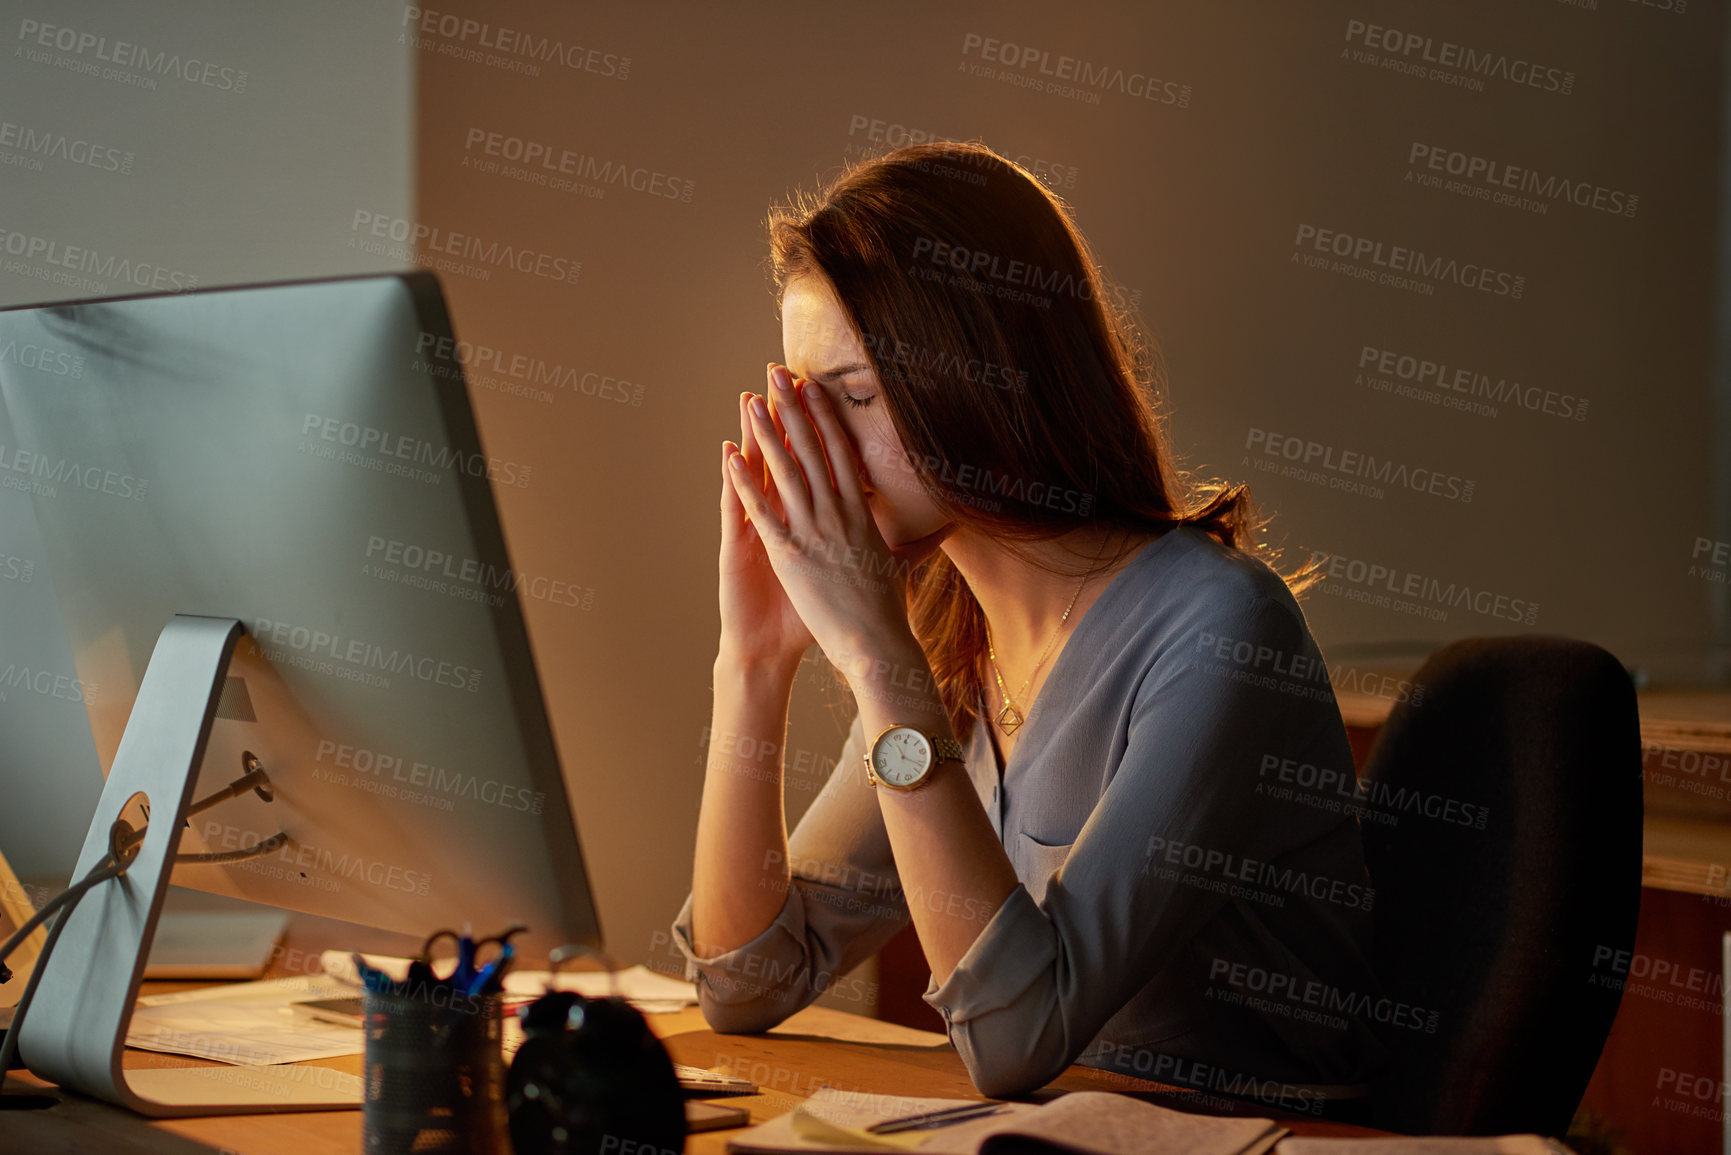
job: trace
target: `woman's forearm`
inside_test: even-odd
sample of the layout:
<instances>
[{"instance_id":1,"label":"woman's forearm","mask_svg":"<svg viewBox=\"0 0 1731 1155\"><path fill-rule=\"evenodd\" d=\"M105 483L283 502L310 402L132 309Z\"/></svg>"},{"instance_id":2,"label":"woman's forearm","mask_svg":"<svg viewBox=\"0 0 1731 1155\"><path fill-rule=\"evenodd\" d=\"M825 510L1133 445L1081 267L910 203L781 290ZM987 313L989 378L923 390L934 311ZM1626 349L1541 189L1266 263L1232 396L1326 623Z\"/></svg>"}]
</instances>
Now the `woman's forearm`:
<instances>
[{"instance_id":1,"label":"woman's forearm","mask_svg":"<svg viewBox=\"0 0 1731 1155\"><path fill-rule=\"evenodd\" d=\"M779 664L746 663L733 659L724 648L715 663L713 715L696 842L692 905L693 947L706 958L738 947L766 930L784 905L790 877L783 798L782 747L793 678L798 668L798 657Z\"/></svg>"},{"instance_id":2,"label":"woman's forearm","mask_svg":"<svg viewBox=\"0 0 1731 1155\"><path fill-rule=\"evenodd\" d=\"M938 766L926 783L911 792L879 787L878 800L907 904L932 975L942 985L1019 882L963 765L949 761ZM842 664L855 693L866 743L891 725L910 725L940 737L955 737L923 653L911 637L903 643Z\"/></svg>"}]
</instances>

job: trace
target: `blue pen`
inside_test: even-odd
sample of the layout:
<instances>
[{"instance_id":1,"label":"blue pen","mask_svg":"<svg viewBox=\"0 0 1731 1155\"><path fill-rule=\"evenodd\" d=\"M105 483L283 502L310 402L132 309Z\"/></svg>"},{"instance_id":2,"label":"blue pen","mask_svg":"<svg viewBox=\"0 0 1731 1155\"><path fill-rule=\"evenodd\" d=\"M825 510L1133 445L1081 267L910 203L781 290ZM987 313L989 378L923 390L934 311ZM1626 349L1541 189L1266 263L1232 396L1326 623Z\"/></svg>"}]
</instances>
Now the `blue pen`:
<instances>
[{"instance_id":1,"label":"blue pen","mask_svg":"<svg viewBox=\"0 0 1731 1155\"><path fill-rule=\"evenodd\" d=\"M467 992L475 979L476 942L466 933L458 937L458 956L455 968L447 981L456 989Z\"/></svg>"},{"instance_id":2,"label":"blue pen","mask_svg":"<svg viewBox=\"0 0 1731 1155\"><path fill-rule=\"evenodd\" d=\"M351 953L351 959L367 990L374 993L388 993L395 985L388 975L366 963L359 953Z\"/></svg>"}]
</instances>

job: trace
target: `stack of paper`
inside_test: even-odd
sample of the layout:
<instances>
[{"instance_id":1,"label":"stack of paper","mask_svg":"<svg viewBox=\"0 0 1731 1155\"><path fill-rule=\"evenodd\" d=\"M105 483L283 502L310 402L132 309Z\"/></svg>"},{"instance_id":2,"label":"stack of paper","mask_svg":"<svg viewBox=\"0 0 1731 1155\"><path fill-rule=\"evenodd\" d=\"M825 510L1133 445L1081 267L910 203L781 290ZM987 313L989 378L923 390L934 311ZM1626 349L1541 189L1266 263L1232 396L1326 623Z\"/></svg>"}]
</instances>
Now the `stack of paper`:
<instances>
[{"instance_id":1,"label":"stack of paper","mask_svg":"<svg viewBox=\"0 0 1731 1155\"><path fill-rule=\"evenodd\" d=\"M126 1043L134 1048L195 1056L238 1065L261 1065L289 1063L364 1053L363 1032L350 1027L321 1023L295 1011L291 1004L300 1000L353 997L356 989L324 977L303 976L294 978L237 984L141 998L128 1027Z\"/></svg>"}]
</instances>

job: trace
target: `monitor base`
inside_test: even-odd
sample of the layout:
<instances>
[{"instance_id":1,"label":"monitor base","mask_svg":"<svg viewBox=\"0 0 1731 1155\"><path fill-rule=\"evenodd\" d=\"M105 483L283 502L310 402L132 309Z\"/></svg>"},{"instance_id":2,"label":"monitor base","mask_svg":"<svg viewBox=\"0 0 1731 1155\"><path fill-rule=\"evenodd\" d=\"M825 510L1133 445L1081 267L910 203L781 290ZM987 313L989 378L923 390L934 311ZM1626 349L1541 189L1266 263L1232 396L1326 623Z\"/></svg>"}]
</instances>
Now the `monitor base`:
<instances>
[{"instance_id":1,"label":"monitor base","mask_svg":"<svg viewBox=\"0 0 1731 1155\"><path fill-rule=\"evenodd\" d=\"M228 666L244 627L237 619L177 615L163 630L149 662L73 876L82 879L109 854L111 825L123 813L148 815L148 827L136 857L121 877L92 888L67 918L21 1028L20 1053L29 1071L63 1087L157 1117L356 1108L361 1102L359 1078L322 1067L209 1067L126 1069L122 1062L125 1039Z\"/></svg>"}]
</instances>

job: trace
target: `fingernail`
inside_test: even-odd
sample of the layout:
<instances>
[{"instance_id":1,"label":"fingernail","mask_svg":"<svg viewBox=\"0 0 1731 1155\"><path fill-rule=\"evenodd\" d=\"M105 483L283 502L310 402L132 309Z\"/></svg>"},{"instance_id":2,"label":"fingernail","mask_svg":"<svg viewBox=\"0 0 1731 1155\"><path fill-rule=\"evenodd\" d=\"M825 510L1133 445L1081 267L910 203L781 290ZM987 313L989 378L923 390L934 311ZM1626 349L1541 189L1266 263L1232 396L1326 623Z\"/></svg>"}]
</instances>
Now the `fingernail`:
<instances>
[{"instance_id":1,"label":"fingernail","mask_svg":"<svg viewBox=\"0 0 1731 1155\"><path fill-rule=\"evenodd\" d=\"M745 464L743 455L737 453L730 457L729 462L730 466L737 470L745 470Z\"/></svg>"},{"instance_id":2,"label":"fingernail","mask_svg":"<svg viewBox=\"0 0 1731 1155\"><path fill-rule=\"evenodd\" d=\"M754 414L761 418L767 418L769 414L765 400L760 396L754 395L751 402L751 407Z\"/></svg>"},{"instance_id":3,"label":"fingernail","mask_svg":"<svg viewBox=\"0 0 1731 1155\"><path fill-rule=\"evenodd\" d=\"M771 374L777 388L785 392L792 392L793 384L788 372L784 369L779 367Z\"/></svg>"},{"instance_id":4,"label":"fingernail","mask_svg":"<svg viewBox=\"0 0 1731 1155\"><path fill-rule=\"evenodd\" d=\"M812 382L807 381L800 384L799 391L800 395L806 399L808 403L815 401L827 401L822 389Z\"/></svg>"}]
</instances>

